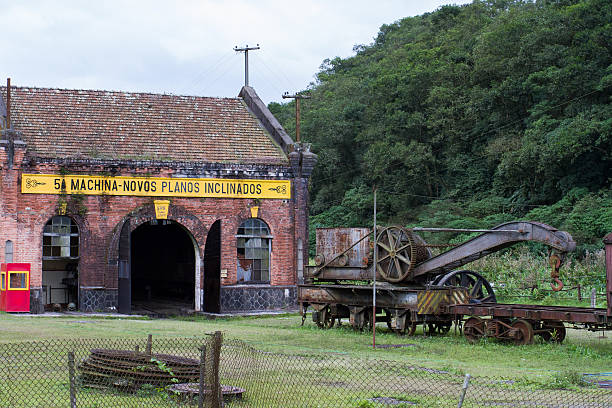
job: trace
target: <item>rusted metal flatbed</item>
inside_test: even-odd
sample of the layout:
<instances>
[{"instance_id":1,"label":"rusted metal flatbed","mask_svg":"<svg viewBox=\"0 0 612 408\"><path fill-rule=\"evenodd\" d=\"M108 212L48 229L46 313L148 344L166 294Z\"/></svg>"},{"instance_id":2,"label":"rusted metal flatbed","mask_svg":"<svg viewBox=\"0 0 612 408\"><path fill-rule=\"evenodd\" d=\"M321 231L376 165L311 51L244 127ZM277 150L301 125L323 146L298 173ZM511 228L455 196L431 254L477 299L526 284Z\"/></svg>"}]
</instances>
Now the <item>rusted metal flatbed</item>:
<instances>
[{"instance_id":1,"label":"rusted metal flatbed","mask_svg":"<svg viewBox=\"0 0 612 408\"><path fill-rule=\"evenodd\" d=\"M573 323L599 325L607 325L612 327L612 317L607 316L607 310L602 308L589 308L557 306L527 305L521 304L480 303L482 304L457 304L446 306L446 313L454 315L472 316L502 318L507 318L533 320L551 320Z\"/></svg>"},{"instance_id":2,"label":"rusted metal flatbed","mask_svg":"<svg viewBox=\"0 0 612 408\"><path fill-rule=\"evenodd\" d=\"M592 308L515 304L483 303L469 303L467 304L454 304L443 306L442 310L452 316L456 323L462 324L463 333L468 341L475 342L484 337L489 337L513 341L517 344L528 344L532 342L535 335L539 335L546 341L562 342L566 334L565 324L570 324L575 328L581 328L593 331L612 330L612 317L605 308Z\"/></svg>"}]
</instances>

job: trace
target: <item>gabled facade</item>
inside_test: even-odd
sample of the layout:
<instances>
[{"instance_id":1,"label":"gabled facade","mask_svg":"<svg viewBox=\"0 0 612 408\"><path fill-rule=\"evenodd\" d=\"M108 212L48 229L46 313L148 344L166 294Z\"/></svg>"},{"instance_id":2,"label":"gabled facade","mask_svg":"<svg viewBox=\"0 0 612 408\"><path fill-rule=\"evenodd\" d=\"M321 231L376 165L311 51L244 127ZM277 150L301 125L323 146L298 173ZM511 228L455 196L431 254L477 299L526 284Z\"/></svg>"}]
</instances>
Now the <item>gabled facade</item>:
<instances>
[{"instance_id":1,"label":"gabled facade","mask_svg":"<svg viewBox=\"0 0 612 408\"><path fill-rule=\"evenodd\" d=\"M51 308L75 307L83 311L112 310L127 312L149 307L184 308L197 311L218 312L291 308L295 305L296 286L307 258L308 180L317 159L304 145L294 143L251 88L244 87L237 98L211 98L117 92L12 87L10 106L0 105L3 127L0 142L0 261L31 263L31 311L38 313ZM8 89L0 88L4 104ZM11 113L10 128L6 122L7 110Z\"/></svg>"}]
</instances>

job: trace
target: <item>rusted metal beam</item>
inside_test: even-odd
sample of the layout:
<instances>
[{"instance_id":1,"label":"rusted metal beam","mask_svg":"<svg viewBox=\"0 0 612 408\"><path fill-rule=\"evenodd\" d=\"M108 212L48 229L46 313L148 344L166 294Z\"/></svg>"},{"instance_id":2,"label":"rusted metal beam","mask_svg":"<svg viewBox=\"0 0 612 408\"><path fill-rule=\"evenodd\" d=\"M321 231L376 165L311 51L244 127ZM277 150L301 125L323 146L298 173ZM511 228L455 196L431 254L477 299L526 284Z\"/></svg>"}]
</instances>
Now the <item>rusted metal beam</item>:
<instances>
[{"instance_id":1,"label":"rusted metal beam","mask_svg":"<svg viewBox=\"0 0 612 408\"><path fill-rule=\"evenodd\" d=\"M367 269L350 267L342 267L328 266L324 268L307 268L306 277L315 277L320 280L364 280L368 281L373 280L373 266ZM382 280L380 273L377 273L377 279ZM318 271L318 275L314 273Z\"/></svg>"},{"instance_id":2,"label":"rusted metal beam","mask_svg":"<svg viewBox=\"0 0 612 408\"><path fill-rule=\"evenodd\" d=\"M312 304L336 304L354 306L371 307L373 302L373 295L372 286L366 285L298 285L298 297L300 302ZM383 286L377 286L376 294L376 308L383 308L404 309L416 311L419 311L419 296L428 290L423 287L407 288L409 287ZM429 291L443 293L443 300L439 306L444 306L448 304L448 297L453 288L429 288ZM441 313L442 307L438 308L436 303L436 310L431 313L436 314Z\"/></svg>"},{"instance_id":3,"label":"rusted metal beam","mask_svg":"<svg viewBox=\"0 0 612 408\"><path fill-rule=\"evenodd\" d=\"M413 231L422 232L478 232L482 233L489 232L515 232L522 233L525 231L521 231L506 229L507 230L485 229L466 229L446 228L414 227L409 229Z\"/></svg>"},{"instance_id":4,"label":"rusted metal beam","mask_svg":"<svg viewBox=\"0 0 612 408\"><path fill-rule=\"evenodd\" d=\"M410 274L409 280L427 274L438 274L450 271L492 253L513 245L519 242L534 241L543 243L563 253L573 251L576 245L570 234L540 223L520 221L503 224L492 230L469 240L464 243L441 254L418 264Z\"/></svg>"},{"instance_id":5,"label":"rusted metal beam","mask_svg":"<svg viewBox=\"0 0 612 408\"><path fill-rule=\"evenodd\" d=\"M611 320L606 317L606 309L600 308L589 308L554 306L529 305L515 304L484 304L473 304L451 305L446 308L445 312L452 314L470 316L486 316L497 317L518 318L530 320L557 320L566 322L577 323L612 324Z\"/></svg>"}]
</instances>

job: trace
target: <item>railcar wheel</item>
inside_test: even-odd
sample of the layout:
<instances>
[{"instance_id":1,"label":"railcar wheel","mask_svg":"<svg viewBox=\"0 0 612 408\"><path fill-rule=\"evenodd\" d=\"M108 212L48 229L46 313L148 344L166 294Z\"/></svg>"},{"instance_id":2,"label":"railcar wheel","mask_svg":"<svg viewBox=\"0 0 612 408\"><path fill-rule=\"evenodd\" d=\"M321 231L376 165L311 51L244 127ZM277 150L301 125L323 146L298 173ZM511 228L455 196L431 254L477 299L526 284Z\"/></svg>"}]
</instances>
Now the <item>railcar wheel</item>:
<instances>
[{"instance_id":1,"label":"railcar wheel","mask_svg":"<svg viewBox=\"0 0 612 408\"><path fill-rule=\"evenodd\" d=\"M355 313L355 315L352 315L350 319L352 328L357 331L363 331L369 329L371 329L373 321L372 318L372 312L366 308L366 309Z\"/></svg>"},{"instance_id":2,"label":"railcar wheel","mask_svg":"<svg viewBox=\"0 0 612 408\"><path fill-rule=\"evenodd\" d=\"M389 282L396 283L404 280L410 273L416 263L417 253L417 249L411 233L403 227L398 226L384 227L377 237L377 260L376 269L383 279Z\"/></svg>"},{"instance_id":3,"label":"railcar wheel","mask_svg":"<svg viewBox=\"0 0 612 408\"><path fill-rule=\"evenodd\" d=\"M463 325L463 329L464 335L467 341L472 344L476 343L485 336L485 324L484 320L479 317L474 316L467 319Z\"/></svg>"},{"instance_id":4,"label":"railcar wheel","mask_svg":"<svg viewBox=\"0 0 612 408\"><path fill-rule=\"evenodd\" d=\"M403 329L397 329L392 326L392 319L393 313L386 309L387 321L387 326L390 330L399 335L412 336L416 332L417 323L409 321L409 316L406 316L405 325Z\"/></svg>"},{"instance_id":5,"label":"railcar wheel","mask_svg":"<svg viewBox=\"0 0 612 408\"><path fill-rule=\"evenodd\" d=\"M404 329L390 329L396 334L409 337L414 335L415 331L416 331L417 323L413 322L406 322L406 325Z\"/></svg>"},{"instance_id":6,"label":"railcar wheel","mask_svg":"<svg viewBox=\"0 0 612 408\"><path fill-rule=\"evenodd\" d=\"M400 335L401 334L407 336L412 336L415 334L417 326L417 323L415 322L409 322L411 323L407 323L405 329L401 331Z\"/></svg>"},{"instance_id":7,"label":"railcar wheel","mask_svg":"<svg viewBox=\"0 0 612 408\"><path fill-rule=\"evenodd\" d=\"M542 327L544 331L539 334L545 341L550 342L562 343L566 336L566 329L564 324L560 321L550 321L544 323Z\"/></svg>"},{"instance_id":8,"label":"railcar wheel","mask_svg":"<svg viewBox=\"0 0 612 408\"><path fill-rule=\"evenodd\" d=\"M468 270L461 270L457 271L453 271L434 280L433 284L437 286L457 286L467 288L470 298L479 302L496 303L496 297L493 289L489 282L483 276L476 272Z\"/></svg>"},{"instance_id":9,"label":"railcar wheel","mask_svg":"<svg viewBox=\"0 0 612 408\"><path fill-rule=\"evenodd\" d=\"M316 322L317 326L320 328L324 329L328 329L333 327L335 323L335 316L332 315L331 310L329 306L327 306L321 310L318 315L319 316Z\"/></svg>"},{"instance_id":10,"label":"railcar wheel","mask_svg":"<svg viewBox=\"0 0 612 408\"><path fill-rule=\"evenodd\" d=\"M389 330L395 331L396 330L392 327L392 323L393 313L387 309L385 310L386 318L386 323Z\"/></svg>"},{"instance_id":11,"label":"railcar wheel","mask_svg":"<svg viewBox=\"0 0 612 408\"><path fill-rule=\"evenodd\" d=\"M447 334L450 330L452 325L452 322L437 322L435 323L428 323L428 333L431 335L443 335Z\"/></svg>"},{"instance_id":12,"label":"railcar wheel","mask_svg":"<svg viewBox=\"0 0 612 408\"><path fill-rule=\"evenodd\" d=\"M373 326L374 323L372 310L365 309L367 310L364 311L365 315L365 322L364 329L367 330L372 330Z\"/></svg>"},{"instance_id":13,"label":"railcar wheel","mask_svg":"<svg viewBox=\"0 0 612 408\"><path fill-rule=\"evenodd\" d=\"M512 327L518 330L518 335L514 339L515 345L522 345L531 344L533 341L533 336L534 334L532 324L525 320L520 319L512 322Z\"/></svg>"}]
</instances>

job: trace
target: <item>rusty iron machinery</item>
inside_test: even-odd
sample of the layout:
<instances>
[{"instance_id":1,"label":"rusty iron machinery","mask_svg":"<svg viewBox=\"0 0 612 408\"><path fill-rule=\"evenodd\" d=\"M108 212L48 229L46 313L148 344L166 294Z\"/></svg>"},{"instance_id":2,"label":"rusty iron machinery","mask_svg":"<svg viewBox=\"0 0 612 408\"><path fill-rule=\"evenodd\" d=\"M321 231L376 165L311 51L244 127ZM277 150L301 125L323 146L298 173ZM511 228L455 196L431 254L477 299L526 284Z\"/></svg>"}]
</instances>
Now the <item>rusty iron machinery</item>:
<instances>
[{"instance_id":1,"label":"rusty iron machinery","mask_svg":"<svg viewBox=\"0 0 612 408\"><path fill-rule=\"evenodd\" d=\"M435 280L439 275L447 274L468 263L520 242L541 242L552 249L551 264L557 275L552 277L553 281L558 277L558 271L567 253L575 250L575 243L570 234L542 223L523 221L517 221L503 224L489 230L466 230L431 228L414 228L410 229L400 226L378 227L374 241L372 232L369 228L329 228L317 229L315 268L308 270L305 277L323 281L356 280L373 281L375 273L377 280L397 284L422 284ZM481 234L434 257L429 245L416 233L420 231L456 231L481 232ZM377 262L376 268L372 265L374 242L376 240Z\"/></svg>"},{"instance_id":2,"label":"rusty iron machinery","mask_svg":"<svg viewBox=\"0 0 612 408\"><path fill-rule=\"evenodd\" d=\"M576 245L570 234L542 223L526 221L513 221L487 230L470 230L443 228L407 228L400 226L378 227L375 232L367 228L329 228L317 229L315 266L308 267L304 274L304 284L298 285L298 300L305 320L307 308L313 309L313 320L320 328L329 329L346 318L354 329L363 330L372 326L374 309L377 321L385 321L391 330L401 334L413 335L417 325L423 325L423 331L431 335L447 333L455 321L470 342L486 336L510 340L518 344L529 344L537 334L547 341L561 342L565 336L564 322L579 324L590 330L612 330L612 313L603 309L570 308L557 306L521 305L498 305L493 286L481 273L459 268L485 256L521 242L540 242L550 247L551 286L554 291L563 289L559 271L567 253L573 251ZM418 232L476 232L480 234L460 244L446 245L432 245L425 242ZM432 254L431 248L448 248L437 255ZM378 281L374 298L372 281ZM371 306L376 298L376 310ZM463 322L463 315L471 317Z\"/></svg>"},{"instance_id":3,"label":"rusty iron machinery","mask_svg":"<svg viewBox=\"0 0 612 408\"><path fill-rule=\"evenodd\" d=\"M200 374L200 361L179 356L126 350L104 349L92 349L88 358L84 359L78 366L84 385L95 388L105 388L110 387L114 388L137 389L144 384L161 385L169 385L177 382L186 383L198 381Z\"/></svg>"}]
</instances>

